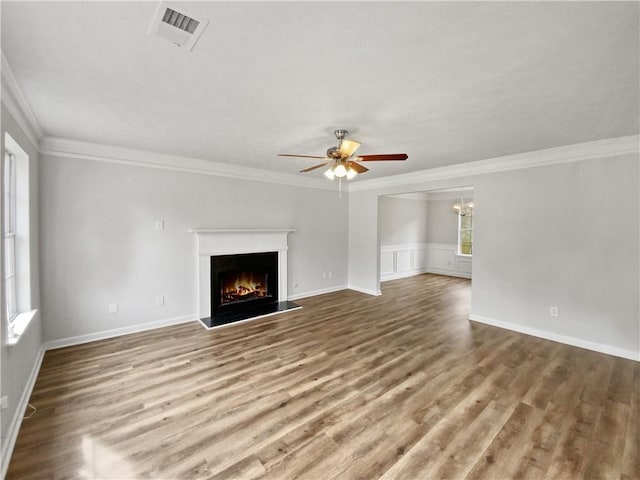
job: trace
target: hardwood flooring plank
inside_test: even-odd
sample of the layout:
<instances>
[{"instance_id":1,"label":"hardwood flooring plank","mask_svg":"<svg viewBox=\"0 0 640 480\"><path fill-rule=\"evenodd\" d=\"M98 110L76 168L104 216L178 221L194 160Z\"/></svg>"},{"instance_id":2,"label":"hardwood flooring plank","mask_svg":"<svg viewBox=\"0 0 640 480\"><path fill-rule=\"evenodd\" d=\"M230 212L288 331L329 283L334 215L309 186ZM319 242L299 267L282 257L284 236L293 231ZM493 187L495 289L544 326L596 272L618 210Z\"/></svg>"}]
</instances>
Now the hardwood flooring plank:
<instances>
[{"instance_id":1,"label":"hardwood flooring plank","mask_svg":"<svg viewBox=\"0 0 640 480\"><path fill-rule=\"evenodd\" d=\"M640 364L468 321L470 302L470 280L426 274L383 283L383 296L375 297L347 290L299 300L304 309L209 331L194 322L46 352L30 401L39 411L22 425L6 476L7 480L104 478L133 479L318 479L537 478L604 478L639 479Z\"/></svg>"}]
</instances>

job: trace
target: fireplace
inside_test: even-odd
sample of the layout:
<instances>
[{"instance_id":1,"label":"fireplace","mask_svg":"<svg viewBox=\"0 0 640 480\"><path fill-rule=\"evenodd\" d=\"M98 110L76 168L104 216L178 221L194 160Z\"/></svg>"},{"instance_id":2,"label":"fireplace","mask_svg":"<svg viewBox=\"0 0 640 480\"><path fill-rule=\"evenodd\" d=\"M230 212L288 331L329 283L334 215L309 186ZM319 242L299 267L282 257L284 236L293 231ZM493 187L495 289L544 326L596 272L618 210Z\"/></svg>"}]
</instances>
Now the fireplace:
<instances>
[{"instance_id":1,"label":"fireplace","mask_svg":"<svg viewBox=\"0 0 640 480\"><path fill-rule=\"evenodd\" d=\"M274 314L301 307L288 300L287 277L287 237L294 229L190 229L197 237L197 251L198 286L197 295L198 316L203 325L208 329L215 328L234 322L242 321Z\"/></svg>"},{"instance_id":2,"label":"fireplace","mask_svg":"<svg viewBox=\"0 0 640 480\"><path fill-rule=\"evenodd\" d=\"M274 298L268 292L269 273L257 270L248 270L250 271L232 272L226 272L220 273L220 292L221 298L220 302L221 306L235 303L246 302L266 298Z\"/></svg>"},{"instance_id":3,"label":"fireplace","mask_svg":"<svg viewBox=\"0 0 640 480\"><path fill-rule=\"evenodd\" d=\"M211 256L211 301L212 315L249 310L278 301L278 252L272 252L243 254Z\"/></svg>"}]
</instances>

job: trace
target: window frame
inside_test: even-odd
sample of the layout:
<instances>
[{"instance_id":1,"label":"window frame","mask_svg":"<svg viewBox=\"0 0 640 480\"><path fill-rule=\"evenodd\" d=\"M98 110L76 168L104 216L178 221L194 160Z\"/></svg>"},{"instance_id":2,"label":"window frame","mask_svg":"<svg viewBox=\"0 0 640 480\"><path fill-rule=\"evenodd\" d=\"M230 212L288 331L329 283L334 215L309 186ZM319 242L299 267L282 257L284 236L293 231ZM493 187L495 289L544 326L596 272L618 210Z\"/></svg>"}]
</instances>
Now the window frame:
<instances>
[{"instance_id":1,"label":"window frame","mask_svg":"<svg viewBox=\"0 0 640 480\"><path fill-rule=\"evenodd\" d=\"M3 185L4 207L3 232L4 262L3 274L5 283L4 287L5 301L5 311L9 325L9 332L13 331L14 323L18 313L17 299L16 258L16 222L17 210L16 206L17 202L16 179L16 155L9 150L5 150L4 161L4 181Z\"/></svg>"},{"instance_id":2,"label":"window frame","mask_svg":"<svg viewBox=\"0 0 640 480\"><path fill-rule=\"evenodd\" d=\"M468 257L472 257L473 255L473 211L468 214L463 216L469 216L471 219L471 227L463 229L462 222L463 215L458 214L458 228L457 255L462 256ZM462 253L462 242L463 230L470 233L470 247L471 253Z\"/></svg>"},{"instance_id":3,"label":"window frame","mask_svg":"<svg viewBox=\"0 0 640 480\"><path fill-rule=\"evenodd\" d=\"M9 346L17 345L38 311L33 306L31 275L31 221L29 156L11 136L5 131L3 136L2 175L2 231L3 237L2 250L3 306L3 316L4 343Z\"/></svg>"}]
</instances>

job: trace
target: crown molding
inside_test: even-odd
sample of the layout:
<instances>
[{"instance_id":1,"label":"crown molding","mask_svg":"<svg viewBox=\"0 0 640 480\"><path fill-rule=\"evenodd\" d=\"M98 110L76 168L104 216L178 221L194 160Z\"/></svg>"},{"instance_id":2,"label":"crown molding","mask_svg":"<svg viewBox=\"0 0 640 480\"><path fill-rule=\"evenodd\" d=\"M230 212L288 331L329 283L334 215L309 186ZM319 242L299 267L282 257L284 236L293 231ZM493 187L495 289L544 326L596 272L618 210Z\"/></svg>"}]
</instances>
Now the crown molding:
<instances>
[{"instance_id":1,"label":"crown molding","mask_svg":"<svg viewBox=\"0 0 640 480\"><path fill-rule=\"evenodd\" d=\"M43 136L43 131L24 93L18 83L12 69L5 56L4 52L0 52L1 56L1 67L2 87L1 91L2 97L2 102L6 107L31 141L37 149L39 141Z\"/></svg>"},{"instance_id":2,"label":"crown molding","mask_svg":"<svg viewBox=\"0 0 640 480\"><path fill-rule=\"evenodd\" d=\"M303 187L330 190L336 190L334 182L329 183L320 179L225 163L214 161L152 152L54 137L44 137L39 144L40 154L62 157L136 166L210 175Z\"/></svg>"},{"instance_id":3,"label":"crown molding","mask_svg":"<svg viewBox=\"0 0 640 480\"><path fill-rule=\"evenodd\" d=\"M360 181L349 184L349 192L361 191L423 183L424 182L492 173L580 161L601 158L609 158L624 155L640 153L640 135L625 136L529 152L516 154L419 171L382 178Z\"/></svg>"}]
</instances>

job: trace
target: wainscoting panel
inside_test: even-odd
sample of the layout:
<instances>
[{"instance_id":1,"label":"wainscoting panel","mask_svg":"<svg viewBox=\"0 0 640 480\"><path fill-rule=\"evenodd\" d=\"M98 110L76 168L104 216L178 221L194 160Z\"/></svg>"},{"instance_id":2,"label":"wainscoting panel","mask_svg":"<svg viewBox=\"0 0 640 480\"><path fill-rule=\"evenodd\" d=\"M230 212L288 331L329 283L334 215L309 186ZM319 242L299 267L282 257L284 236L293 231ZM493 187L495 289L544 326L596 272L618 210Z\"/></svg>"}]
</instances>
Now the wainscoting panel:
<instances>
[{"instance_id":1,"label":"wainscoting panel","mask_svg":"<svg viewBox=\"0 0 640 480\"><path fill-rule=\"evenodd\" d=\"M466 278L472 278L472 256L457 255L457 244L433 244L424 244L390 245L381 247L380 260L381 282L415 275L426 272Z\"/></svg>"},{"instance_id":2,"label":"wainscoting panel","mask_svg":"<svg viewBox=\"0 0 640 480\"><path fill-rule=\"evenodd\" d=\"M457 244L439 244L429 243L426 250L427 262L427 272L466 278L472 278L472 256L457 255Z\"/></svg>"},{"instance_id":3,"label":"wainscoting panel","mask_svg":"<svg viewBox=\"0 0 640 480\"><path fill-rule=\"evenodd\" d=\"M394 260L395 256L393 251L381 251L380 264L381 276L387 275L395 273Z\"/></svg>"},{"instance_id":4,"label":"wainscoting panel","mask_svg":"<svg viewBox=\"0 0 640 480\"><path fill-rule=\"evenodd\" d=\"M390 245L381 247L380 258L381 281L385 281L400 278L411 276L426 272L426 244L408 244L404 245Z\"/></svg>"},{"instance_id":5,"label":"wainscoting panel","mask_svg":"<svg viewBox=\"0 0 640 480\"><path fill-rule=\"evenodd\" d=\"M395 272L406 272L411 271L412 267L411 263L412 251L408 249L406 250L400 250L395 252L396 263L396 267Z\"/></svg>"}]
</instances>

